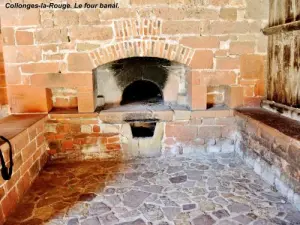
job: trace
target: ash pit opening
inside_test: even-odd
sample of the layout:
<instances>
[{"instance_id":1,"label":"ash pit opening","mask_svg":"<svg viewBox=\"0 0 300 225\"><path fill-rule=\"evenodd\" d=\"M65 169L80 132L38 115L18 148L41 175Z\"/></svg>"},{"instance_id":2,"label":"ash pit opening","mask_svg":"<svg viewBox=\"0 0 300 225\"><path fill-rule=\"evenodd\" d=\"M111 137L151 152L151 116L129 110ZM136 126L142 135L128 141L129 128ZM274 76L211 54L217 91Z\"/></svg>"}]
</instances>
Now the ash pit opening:
<instances>
[{"instance_id":1,"label":"ash pit opening","mask_svg":"<svg viewBox=\"0 0 300 225\"><path fill-rule=\"evenodd\" d=\"M156 125L156 124L158 120L152 119L150 119L148 120L134 121L130 120L126 120L126 122L128 122L131 128L133 138L142 138L153 137Z\"/></svg>"}]
</instances>

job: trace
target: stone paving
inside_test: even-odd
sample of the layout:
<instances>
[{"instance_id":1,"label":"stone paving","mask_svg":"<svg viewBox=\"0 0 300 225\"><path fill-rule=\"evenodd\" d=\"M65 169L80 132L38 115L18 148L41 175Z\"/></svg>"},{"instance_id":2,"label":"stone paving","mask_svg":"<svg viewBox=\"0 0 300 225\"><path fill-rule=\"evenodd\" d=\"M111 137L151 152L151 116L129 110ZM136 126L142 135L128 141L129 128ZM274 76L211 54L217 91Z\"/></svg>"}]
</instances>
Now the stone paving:
<instances>
[{"instance_id":1,"label":"stone paving","mask_svg":"<svg viewBox=\"0 0 300 225\"><path fill-rule=\"evenodd\" d=\"M39 224L56 225L64 224L71 225L98 225L102 224L143 225L166 225L170 224L183 225L209 225L213 224L228 225L249 224L253 225L290 224L300 224L300 213L270 186L266 183L240 160L234 153L211 155L204 155L199 158L190 158L186 157L139 159L125 162L115 161L99 161L61 164L51 164L46 166L37 179L30 190L19 205L17 211L7 220L6 225L35 225Z\"/></svg>"}]
</instances>

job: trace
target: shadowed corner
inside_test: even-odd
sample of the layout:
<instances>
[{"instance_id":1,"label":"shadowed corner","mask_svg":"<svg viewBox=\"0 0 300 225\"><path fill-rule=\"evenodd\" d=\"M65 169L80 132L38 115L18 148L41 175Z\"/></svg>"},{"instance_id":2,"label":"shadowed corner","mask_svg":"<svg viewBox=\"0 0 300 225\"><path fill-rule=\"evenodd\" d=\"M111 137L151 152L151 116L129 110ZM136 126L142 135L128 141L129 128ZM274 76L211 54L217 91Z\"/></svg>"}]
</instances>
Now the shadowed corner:
<instances>
[{"instance_id":1,"label":"shadowed corner","mask_svg":"<svg viewBox=\"0 0 300 225\"><path fill-rule=\"evenodd\" d=\"M99 196L111 190L106 186L115 182L120 182L123 176L122 172L126 169L126 164L123 160L120 154L116 158L110 159L101 159L77 162L51 162L47 163L24 197L18 205L15 211L7 220L5 225L30 225L47 224L51 224L57 220L61 220L65 218L64 224L79 224L77 217L81 217L88 214L96 213L100 210L109 212L112 206L107 202L102 202L103 198ZM91 202L95 198L100 200Z\"/></svg>"}]
</instances>

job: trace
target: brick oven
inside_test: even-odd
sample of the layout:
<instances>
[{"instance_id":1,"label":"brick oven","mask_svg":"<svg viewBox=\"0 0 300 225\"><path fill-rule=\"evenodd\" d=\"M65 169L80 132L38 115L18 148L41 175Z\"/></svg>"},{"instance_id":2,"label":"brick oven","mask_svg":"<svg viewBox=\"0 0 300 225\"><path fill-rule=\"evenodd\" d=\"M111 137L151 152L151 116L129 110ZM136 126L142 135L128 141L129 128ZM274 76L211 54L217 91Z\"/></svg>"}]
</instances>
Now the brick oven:
<instances>
[{"instance_id":1,"label":"brick oven","mask_svg":"<svg viewBox=\"0 0 300 225\"><path fill-rule=\"evenodd\" d=\"M0 224L7 220L9 224L40 224L53 218L64 224L83 223L84 219L103 224L145 224L154 218L154 225L163 220L181 223L201 224L229 220L228 224L243 223L265 223L264 217L281 224L300 221L300 215L286 203L287 199L300 210L299 174L300 150L299 98L299 50L299 0L174 0L103 0L100 5L115 5L110 8L97 7L98 1L68 0L43 1L42 7L34 9L35 0L20 0L18 5L9 0L10 5L19 6L31 4L30 9L8 8L0 4L1 32L2 42L0 48L0 116L11 115L0 120L0 135L4 134L11 142L14 149L13 159L15 163L13 177L8 181L0 180ZM8 218L31 185L30 199L36 200L19 206L27 212ZM243 164L241 158L271 186L267 186ZM6 162L9 146L0 142ZM59 7L45 7L47 3L64 4ZM142 219L133 217L135 211L144 215ZM46 163L46 169L36 178ZM86 214L93 217L82 218Z\"/></svg>"},{"instance_id":2,"label":"brick oven","mask_svg":"<svg viewBox=\"0 0 300 225\"><path fill-rule=\"evenodd\" d=\"M257 105L264 94L265 39L260 30L266 22L265 14L258 16L247 2L209 0L200 2L173 0L157 2L134 0L129 3L122 2L117 9L66 9L6 9L1 19L4 44L4 58L7 77L7 88L10 110L12 114L33 113L48 113L49 119L46 128L46 137L48 144L48 151L53 158L84 158L109 156L121 153L125 156L173 154L182 153L182 146L208 146L215 151L221 151L222 146L233 145L232 131L234 126L232 119L232 109L239 106ZM140 150L138 146L152 146L153 150ZM147 138L135 138L139 132L146 133ZM79 1L67 1L72 4ZM229 7L221 6L227 3Z\"/></svg>"}]
</instances>

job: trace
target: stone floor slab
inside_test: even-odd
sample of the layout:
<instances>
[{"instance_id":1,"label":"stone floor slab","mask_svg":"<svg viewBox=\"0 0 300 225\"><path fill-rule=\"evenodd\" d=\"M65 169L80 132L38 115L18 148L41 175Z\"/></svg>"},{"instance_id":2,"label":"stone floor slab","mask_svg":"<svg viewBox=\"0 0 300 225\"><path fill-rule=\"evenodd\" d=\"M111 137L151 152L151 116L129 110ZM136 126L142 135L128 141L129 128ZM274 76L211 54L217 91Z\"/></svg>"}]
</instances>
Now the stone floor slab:
<instances>
[{"instance_id":1,"label":"stone floor slab","mask_svg":"<svg viewBox=\"0 0 300 225\"><path fill-rule=\"evenodd\" d=\"M20 203L15 213L9 217L5 225L45 224L49 225L56 224L103 225L107 224L138 225L175 225L179 224L200 225L210 225L215 224L222 225L247 224L251 225L268 224L286 224L291 225L300 224L300 213L284 198L243 163L239 157L232 153L220 153L216 154L204 154L200 157L149 158L126 161L96 161L47 165L33 184L31 188Z\"/></svg>"}]
</instances>

